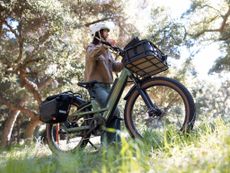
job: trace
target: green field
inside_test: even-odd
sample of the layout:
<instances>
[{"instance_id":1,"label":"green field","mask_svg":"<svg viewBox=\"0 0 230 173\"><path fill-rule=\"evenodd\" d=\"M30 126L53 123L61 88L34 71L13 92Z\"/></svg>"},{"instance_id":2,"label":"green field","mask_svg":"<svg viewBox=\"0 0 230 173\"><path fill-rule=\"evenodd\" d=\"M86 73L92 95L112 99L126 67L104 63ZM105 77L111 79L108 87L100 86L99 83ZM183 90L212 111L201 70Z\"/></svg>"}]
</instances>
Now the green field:
<instances>
[{"instance_id":1,"label":"green field","mask_svg":"<svg viewBox=\"0 0 230 173\"><path fill-rule=\"evenodd\" d=\"M60 155L58 156L52 155L47 146L38 142L31 145L15 146L10 149L1 151L0 156L0 173L7 173L59 173L98 172L112 172L116 173L135 172L147 172L151 173L156 172L216 172L230 172L230 124L222 121L221 119L216 119L215 121L198 124L197 123L192 133L188 134L179 134L172 130L166 131L163 139L157 138L153 136L149 136L145 141L135 141L123 138L122 141L122 149L114 148L108 148L95 153L78 152L73 155Z\"/></svg>"}]
</instances>

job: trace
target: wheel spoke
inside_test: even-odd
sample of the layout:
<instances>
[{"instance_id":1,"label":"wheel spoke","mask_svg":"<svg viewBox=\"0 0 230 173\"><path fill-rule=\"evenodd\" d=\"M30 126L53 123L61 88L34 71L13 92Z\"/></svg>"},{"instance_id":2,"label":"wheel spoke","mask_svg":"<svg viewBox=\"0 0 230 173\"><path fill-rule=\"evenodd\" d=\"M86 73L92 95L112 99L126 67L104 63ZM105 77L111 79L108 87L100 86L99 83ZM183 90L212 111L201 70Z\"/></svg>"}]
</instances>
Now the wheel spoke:
<instances>
[{"instance_id":1,"label":"wheel spoke","mask_svg":"<svg viewBox=\"0 0 230 173\"><path fill-rule=\"evenodd\" d=\"M142 137L146 134L152 133L162 135L162 131L166 129L170 129L177 130L184 129L190 118L195 116L195 111L194 102L191 95L187 89L181 84L175 80L163 77L158 77L144 81L141 86L146 92L149 96L151 100L163 113L159 116L149 117L147 107L141 96L139 94L137 90L129 97L126 108L125 117L126 124L132 136L137 137Z\"/></svg>"},{"instance_id":2,"label":"wheel spoke","mask_svg":"<svg viewBox=\"0 0 230 173\"><path fill-rule=\"evenodd\" d=\"M98 149L90 140L88 141L91 146L97 150Z\"/></svg>"},{"instance_id":3,"label":"wheel spoke","mask_svg":"<svg viewBox=\"0 0 230 173\"><path fill-rule=\"evenodd\" d=\"M59 134L60 128L60 124L58 123L56 127L55 133L56 131L55 136L56 134L56 141L58 145L59 143Z\"/></svg>"},{"instance_id":4,"label":"wheel spoke","mask_svg":"<svg viewBox=\"0 0 230 173\"><path fill-rule=\"evenodd\" d=\"M71 152L75 150L82 149L86 147L88 143L90 147L95 150L96 146L92 141L88 141L93 138L91 138L91 133L86 133L90 131L83 129L76 132L67 133L67 129L68 129L86 126L86 125L90 126L90 122L93 118L92 115L87 115L83 117L79 117L71 115L69 115L69 117L66 122L62 123L54 124L48 124L47 127L47 138L48 144L50 148L54 153L67 152ZM78 109L77 105L72 104L70 107L70 114L74 114ZM87 109L81 111L89 111L89 108L85 108ZM89 146L88 148L87 146L87 150L90 150ZM99 140L92 140L95 141L101 141Z\"/></svg>"}]
</instances>

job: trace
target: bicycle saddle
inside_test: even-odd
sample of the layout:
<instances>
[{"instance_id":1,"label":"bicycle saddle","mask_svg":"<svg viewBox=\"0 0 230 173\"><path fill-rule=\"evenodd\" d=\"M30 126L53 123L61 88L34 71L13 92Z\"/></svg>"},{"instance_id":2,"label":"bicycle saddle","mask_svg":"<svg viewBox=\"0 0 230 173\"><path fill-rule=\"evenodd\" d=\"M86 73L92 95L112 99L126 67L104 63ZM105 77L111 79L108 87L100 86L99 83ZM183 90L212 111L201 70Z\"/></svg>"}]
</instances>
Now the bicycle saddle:
<instances>
[{"instance_id":1,"label":"bicycle saddle","mask_svg":"<svg viewBox=\"0 0 230 173\"><path fill-rule=\"evenodd\" d=\"M86 88L89 88L93 87L93 85L98 82L95 80L94 81L86 82L78 82L78 86L88 89Z\"/></svg>"}]
</instances>

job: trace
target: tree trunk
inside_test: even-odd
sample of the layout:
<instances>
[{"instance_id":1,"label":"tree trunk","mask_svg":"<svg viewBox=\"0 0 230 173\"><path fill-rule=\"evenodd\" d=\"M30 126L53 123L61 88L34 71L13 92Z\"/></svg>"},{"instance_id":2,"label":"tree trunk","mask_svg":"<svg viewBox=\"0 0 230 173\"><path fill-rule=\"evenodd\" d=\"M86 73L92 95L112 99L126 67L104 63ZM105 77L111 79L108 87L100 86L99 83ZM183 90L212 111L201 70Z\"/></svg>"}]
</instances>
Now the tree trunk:
<instances>
[{"instance_id":1,"label":"tree trunk","mask_svg":"<svg viewBox=\"0 0 230 173\"><path fill-rule=\"evenodd\" d=\"M25 137L27 139L32 139L33 137L34 131L37 126L42 122L40 121L38 116L34 117L33 117L29 123L26 128Z\"/></svg>"},{"instance_id":2,"label":"tree trunk","mask_svg":"<svg viewBox=\"0 0 230 173\"><path fill-rule=\"evenodd\" d=\"M3 130L3 134L1 138L1 146L4 147L8 146L10 144L12 132L16 121L18 116L19 115L21 111L17 109L9 108L10 112L9 110L9 115L6 120L4 124ZM26 97L22 99L18 102L19 107L20 106L24 106L25 103L27 99L27 97Z\"/></svg>"},{"instance_id":3,"label":"tree trunk","mask_svg":"<svg viewBox=\"0 0 230 173\"><path fill-rule=\"evenodd\" d=\"M12 110L14 111L10 111L9 115L5 122L3 130L3 134L1 140L1 146L4 147L8 146L10 143L12 133L15 122L17 118L20 113L20 111L18 110Z\"/></svg>"}]
</instances>

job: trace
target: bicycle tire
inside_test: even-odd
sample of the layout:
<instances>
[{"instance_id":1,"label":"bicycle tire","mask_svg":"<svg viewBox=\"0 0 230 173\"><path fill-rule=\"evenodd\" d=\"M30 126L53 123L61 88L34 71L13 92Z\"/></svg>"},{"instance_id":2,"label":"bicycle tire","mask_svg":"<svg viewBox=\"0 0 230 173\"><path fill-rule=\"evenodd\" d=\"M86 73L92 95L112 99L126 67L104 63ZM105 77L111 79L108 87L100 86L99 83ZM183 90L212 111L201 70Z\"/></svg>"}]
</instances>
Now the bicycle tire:
<instances>
[{"instance_id":1,"label":"bicycle tire","mask_svg":"<svg viewBox=\"0 0 230 173\"><path fill-rule=\"evenodd\" d=\"M86 146L89 140L90 136L90 133L88 136L84 137L80 137L79 142L73 146L69 146L72 148L64 148L64 146L61 147L60 140L62 138L66 138L64 134L60 134L59 132L64 129L59 128L58 130L58 126L60 127L68 122L70 125L70 123L74 123L76 122L69 119L66 120L68 121L61 123L51 124L47 124L46 127L46 133L47 143L50 149L54 154L67 153L73 153L77 151L77 150L84 149ZM81 106L73 103L72 103L70 107L70 111L73 107L75 109L79 109L80 107ZM59 135L57 136L55 138L55 134L56 135ZM58 142L57 137L59 138L59 140ZM63 143L65 139L62 140ZM74 133L73 136L74 138ZM55 133L56 131L56 134Z\"/></svg>"},{"instance_id":2,"label":"bicycle tire","mask_svg":"<svg viewBox=\"0 0 230 173\"><path fill-rule=\"evenodd\" d=\"M176 80L165 77L156 77L154 78L146 79L141 82L141 88L147 91L149 88L158 87L158 91L160 91L160 88L165 88L163 91L167 89L170 90L167 92L171 94L169 91L171 90L177 94L178 94L177 98L181 98L184 105L184 109L183 107L180 108L183 108L185 112L183 119L183 125L178 129L183 132L187 132L193 128L196 116L195 111L195 105L192 96L186 87L182 84ZM124 115L125 124L130 134L133 138L143 138L146 131L141 132L140 128L136 127L139 126L137 123L141 123L142 121L136 123L135 120L139 118L134 117L136 112L135 112L134 108L137 104L135 103L141 102L141 97L137 89L133 88L130 95L127 99L127 100L125 108ZM152 97L155 97L155 100L163 100L161 104L164 104L164 100L170 99L170 97L161 98L157 98L157 94L160 96L163 96L159 94L161 93L151 93L148 95L152 95ZM144 102L142 106L141 104L141 108L145 107ZM155 130L155 129L151 127L151 131ZM140 117L141 115L142 114L137 115ZM163 110L163 105L162 108ZM139 125L142 126L144 125Z\"/></svg>"}]
</instances>

